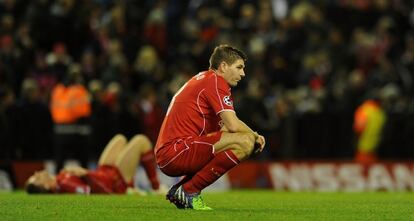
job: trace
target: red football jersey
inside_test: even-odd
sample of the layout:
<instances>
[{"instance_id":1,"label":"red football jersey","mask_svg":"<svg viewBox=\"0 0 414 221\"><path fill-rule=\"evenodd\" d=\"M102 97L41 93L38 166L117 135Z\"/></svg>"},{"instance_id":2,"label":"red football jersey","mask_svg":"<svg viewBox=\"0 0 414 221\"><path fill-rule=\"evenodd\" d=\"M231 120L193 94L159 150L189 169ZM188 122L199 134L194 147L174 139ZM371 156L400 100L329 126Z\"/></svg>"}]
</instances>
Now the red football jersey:
<instances>
[{"instance_id":1,"label":"red football jersey","mask_svg":"<svg viewBox=\"0 0 414 221\"><path fill-rule=\"evenodd\" d=\"M112 166L106 165L101 165L94 171L89 171L85 178L84 178L88 184L91 188L91 193L125 193L128 186L117 168Z\"/></svg>"},{"instance_id":2,"label":"red football jersey","mask_svg":"<svg viewBox=\"0 0 414 221\"><path fill-rule=\"evenodd\" d=\"M212 69L198 74L193 77L184 85L177 92L174 96L170 104L162 125L155 149L156 152L164 146L178 139L190 137L194 137L203 135L220 130L220 118L219 113L223 111L234 111L233 105L233 101L230 87L223 77L216 74Z\"/></svg>"},{"instance_id":3,"label":"red football jersey","mask_svg":"<svg viewBox=\"0 0 414 221\"><path fill-rule=\"evenodd\" d=\"M90 186L80 177L74 175L70 173L63 171L56 176L57 186L58 186L57 191L59 193L73 193L84 194L88 194L92 191L91 190Z\"/></svg>"},{"instance_id":4,"label":"red football jersey","mask_svg":"<svg viewBox=\"0 0 414 221\"><path fill-rule=\"evenodd\" d=\"M94 171L88 171L87 176L79 177L74 175L63 171L59 173L57 177L58 191L60 193L80 193L84 194L95 193L125 193L128 186L132 186L131 184L127 184L122 177L118 169L112 166L102 165Z\"/></svg>"}]
</instances>

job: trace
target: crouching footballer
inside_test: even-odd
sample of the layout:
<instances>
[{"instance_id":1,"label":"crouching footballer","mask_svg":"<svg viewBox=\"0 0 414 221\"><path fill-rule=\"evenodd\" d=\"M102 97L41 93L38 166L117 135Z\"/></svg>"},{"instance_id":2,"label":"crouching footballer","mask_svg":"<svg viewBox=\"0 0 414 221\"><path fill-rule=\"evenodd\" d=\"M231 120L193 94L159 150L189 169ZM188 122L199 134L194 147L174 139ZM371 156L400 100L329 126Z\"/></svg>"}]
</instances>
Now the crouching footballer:
<instances>
[{"instance_id":1,"label":"crouching footballer","mask_svg":"<svg viewBox=\"0 0 414 221\"><path fill-rule=\"evenodd\" d=\"M212 210L204 202L201 196L202 190L214 182L224 174L242 161L248 159L252 154L261 152L265 145L265 138L253 130L238 118L234 110L231 92L231 87L235 87L245 75L244 70L247 57L243 52L234 47L227 45L219 45L214 50L209 59L210 65L209 69L194 76L179 89L172 99L162 125L155 149L156 160L161 171L170 176L182 176L181 180L169 189L166 198L179 209Z\"/></svg>"}]
</instances>

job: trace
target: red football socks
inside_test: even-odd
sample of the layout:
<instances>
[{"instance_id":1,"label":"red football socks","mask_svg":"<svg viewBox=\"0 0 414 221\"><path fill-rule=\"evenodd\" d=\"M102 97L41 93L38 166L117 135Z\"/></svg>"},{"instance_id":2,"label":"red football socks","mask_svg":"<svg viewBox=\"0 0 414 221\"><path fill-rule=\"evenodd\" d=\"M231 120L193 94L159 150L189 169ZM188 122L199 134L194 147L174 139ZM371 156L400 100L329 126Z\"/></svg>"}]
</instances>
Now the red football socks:
<instances>
[{"instance_id":1,"label":"red football socks","mask_svg":"<svg viewBox=\"0 0 414 221\"><path fill-rule=\"evenodd\" d=\"M202 192L200 191L205 188L214 182L218 179L225 173L235 166L240 162L231 150L227 150L219 153L205 166L198 172L194 176L190 181L186 182L183 186L184 190L189 194Z\"/></svg>"},{"instance_id":2,"label":"red football socks","mask_svg":"<svg viewBox=\"0 0 414 221\"><path fill-rule=\"evenodd\" d=\"M151 150L147 152L143 154L142 154L140 162L143 167L150 182L153 190L157 190L159 187L160 183L158 179L156 171L156 167L153 150Z\"/></svg>"}]
</instances>

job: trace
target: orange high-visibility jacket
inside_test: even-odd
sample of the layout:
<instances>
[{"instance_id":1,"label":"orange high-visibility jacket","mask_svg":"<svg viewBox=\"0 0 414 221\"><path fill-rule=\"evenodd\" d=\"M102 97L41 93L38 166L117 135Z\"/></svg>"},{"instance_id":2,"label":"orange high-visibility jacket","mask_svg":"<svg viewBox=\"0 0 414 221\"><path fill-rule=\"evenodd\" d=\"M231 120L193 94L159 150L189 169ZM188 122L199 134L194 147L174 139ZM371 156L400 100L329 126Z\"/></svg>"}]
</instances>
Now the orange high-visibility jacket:
<instances>
[{"instance_id":1,"label":"orange high-visibility jacket","mask_svg":"<svg viewBox=\"0 0 414 221\"><path fill-rule=\"evenodd\" d=\"M91 106L89 98L89 93L83 85L78 84L70 85L66 87L62 84L57 84L52 91L51 97L50 106L52 117L55 123L62 124L74 123L80 118L90 116L91 112Z\"/></svg>"}]
</instances>

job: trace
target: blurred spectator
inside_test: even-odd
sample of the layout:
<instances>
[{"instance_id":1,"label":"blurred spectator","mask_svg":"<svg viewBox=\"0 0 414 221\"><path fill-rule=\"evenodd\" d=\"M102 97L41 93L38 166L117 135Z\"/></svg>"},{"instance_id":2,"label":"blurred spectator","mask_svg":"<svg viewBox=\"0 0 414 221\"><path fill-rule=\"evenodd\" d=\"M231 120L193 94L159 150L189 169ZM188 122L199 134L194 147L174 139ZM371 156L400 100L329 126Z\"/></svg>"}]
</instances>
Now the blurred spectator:
<instances>
[{"instance_id":1,"label":"blurred spectator","mask_svg":"<svg viewBox=\"0 0 414 221\"><path fill-rule=\"evenodd\" d=\"M8 13L4 14L0 17L1 21L0 26L0 30L1 30L0 34L5 35L9 35L13 34L13 30L15 25L15 21L14 17L10 14L6 14Z\"/></svg>"},{"instance_id":2,"label":"blurred spectator","mask_svg":"<svg viewBox=\"0 0 414 221\"><path fill-rule=\"evenodd\" d=\"M64 167L64 161L74 154L75 159L79 160L82 166L87 167L89 150L88 147L88 140L91 130L89 123L89 118L91 113L91 109L89 93L82 83L83 82L81 70L79 64L73 64L69 67L67 75L63 82L56 85L53 89L51 97L50 106L52 117L54 124L55 144L54 142L55 154L55 158L58 170Z\"/></svg>"},{"instance_id":3,"label":"blurred spectator","mask_svg":"<svg viewBox=\"0 0 414 221\"><path fill-rule=\"evenodd\" d=\"M126 137L131 138L141 130L141 125L138 119L138 116L134 115L134 111L131 105L131 97L127 96L127 92L122 88L120 83L116 82L110 82L106 88L103 102L104 106L103 112L106 114L106 118L102 119L105 123L108 133L111 137L118 133L123 133Z\"/></svg>"},{"instance_id":4,"label":"blurred spectator","mask_svg":"<svg viewBox=\"0 0 414 221\"><path fill-rule=\"evenodd\" d=\"M368 99L361 104L357 109L355 113L354 124L354 130L358 138L357 145L355 156L355 161L364 164L369 164L373 163L377 161L377 156L376 152L381 138L384 124L386 120L386 116L378 98L374 98L372 99Z\"/></svg>"},{"instance_id":5,"label":"blurred spectator","mask_svg":"<svg viewBox=\"0 0 414 221\"><path fill-rule=\"evenodd\" d=\"M22 79L22 67L20 64L20 52L16 47L12 36L8 34L0 37L0 85L10 85L14 91L15 95L19 95Z\"/></svg>"},{"instance_id":6,"label":"blurred spectator","mask_svg":"<svg viewBox=\"0 0 414 221\"><path fill-rule=\"evenodd\" d=\"M48 102L49 102L50 95L53 88L56 84L58 80L57 76L53 73L51 69L46 62L46 55L40 52L37 52L34 56L34 63L30 70L29 71L28 76L36 80L39 87L40 92L40 96L43 102L47 103Z\"/></svg>"},{"instance_id":7,"label":"blurred spectator","mask_svg":"<svg viewBox=\"0 0 414 221\"><path fill-rule=\"evenodd\" d=\"M52 144L53 124L50 111L47 104L41 99L39 86L35 80L27 77L23 82L22 86L21 97L18 103L19 126L19 131L17 140L18 144L17 154L17 158L27 160L35 159L39 160L44 159L49 159L53 157L51 153L53 152Z\"/></svg>"},{"instance_id":8,"label":"blurred spectator","mask_svg":"<svg viewBox=\"0 0 414 221\"><path fill-rule=\"evenodd\" d=\"M84 74L85 82L88 83L92 80L96 80L100 78L100 71L98 65L97 57L95 55L92 50L86 50L82 53L81 58L81 67L82 71Z\"/></svg>"},{"instance_id":9,"label":"blurred spectator","mask_svg":"<svg viewBox=\"0 0 414 221\"><path fill-rule=\"evenodd\" d=\"M0 84L0 144L2 148L0 148L0 158L3 159L10 160L14 158L17 145L19 131L17 126L19 121L19 118L17 114L17 107L15 101L15 96L13 92L9 87Z\"/></svg>"},{"instance_id":10,"label":"blurred spectator","mask_svg":"<svg viewBox=\"0 0 414 221\"><path fill-rule=\"evenodd\" d=\"M253 78L251 85L243 82L235 93L235 99L253 99L258 109L241 105L240 109L247 108L242 118L256 122L259 133L269 133L269 158L352 158L353 115L358 106L374 91L391 84L396 93L381 104L387 117L384 127L387 132L378 145L378 156L382 158L414 157L410 134L414 112L414 4L410 1L394 1L388 0L364 1L259 0L223 0L218 2L210 0L102 1L48 0L25 1L4 0L0 3L0 88L8 88L6 94L13 94L17 99L2 107L3 124L10 121L21 112L19 106L28 100L22 93L25 79L35 79L40 95L35 103L50 103L52 89L68 78L69 68L75 62L81 64L80 71L86 84L91 85L92 101L91 116L94 132L90 135L96 149L104 145L115 132L124 133L129 137L135 133L145 131L152 134L157 124L154 116L162 115L167 107L172 95L193 72L208 67L208 57L213 45L228 43L245 49L249 58L246 68L246 77ZM22 156L26 153L16 154L22 148L12 139L8 139L12 157ZM17 134L22 133L18 127L11 123ZM403 128L401 133L393 132L399 127ZM0 135L10 134L9 130Z\"/></svg>"},{"instance_id":11,"label":"blurred spectator","mask_svg":"<svg viewBox=\"0 0 414 221\"><path fill-rule=\"evenodd\" d=\"M156 52L155 48L149 45L146 45L139 49L139 50L134 63L134 70L135 72L133 78L135 82L134 83L135 88L143 84L149 83L156 86L160 86L162 82L165 78L165 70L162 64L160 64L160 59L157 52Z\"/></svg>"},{"instance_id":12,"label":"blurred spectator","mask_svg":"<svg viewBox=\"0 0 414 221\"><path fill-rule=\"evenodd\" d=\"M105 54L105 59L100 79L101 78L105 84L109 84L109 83L114 81L119 82L123 81L124 84L128 83L128 79L123 79L122 73L124 69L129 69L128 65L127 60L123 52L123 46L122 42L118 39L114 38L115 39L110 39L108 43L108 47Z\"/></svg>"},{"instance_id":13,"label":"blurred spectator","mask_svg":"<svg viewBox=\"0 0 414 221\"><path fill-rule=\"evenodd\" d=\"M34 43L41 49L46 49L50 47L54 43L53 34L51 30L52 21L50 11L51 1L47 0L40 0L36 1L31 1L27 6L27 11L25 16L29 22L31 29L36 31L31 32L31 36L33 36Z\"/></svg>"},{"instance_id":14,"label":"blurred spectator","mask_svg":"<svg viewBox=\"0 0 414 221\"><path fill-rule=\"evenodd\" d=\"M97 160L105 145L105 142L110 139L110 134L108 128L109 126L106 121L109 112L107 108L105 107L104 103L105 97L105 93L104 86L101 80L91 80L88 84L88 89L90 93L91 103L91 113L90 122L92 131L90 140L91 146L91 158Z\"/></svg>"},{"instance_id":15,"label":"blurred spectator","mask_svg":"<svg viewBox=\"0 0 414 221\"><path fill-rule=\"evenodd\" d=\"M56 43L53 47L53 51L47 54L46 57L46 62L50 71L55 75L56 79L60 82L64 81L66 77L66 73L68 72L68 66L71 64L72 60L71 56L68 54L65 43L60 42Z\"/></svg>"},{"instance_id":16,"label":"blurred spectator","mask_svg":"<svg viewBox=\"0 0 414 221\"><path fill-rule=\"evenodd\" d=\"M154 7L149 13L146 20L144 30L144 35L150 44L154 46L161 55L165 55L167 48L167 40L166 17L166 7L167 1L163 0L158 0L154 5Z\"/></svg>"},{"instance_id":17,"label":"blurred spectator","mask_svg":"<svg viewBox=\"0 0 414 221\"><path fill-rule=\"evenodd\" d=\"M142 86L139 93L139 97L141 98L139 105L140 111L138 116L141 116L140 120L142 121L143 133L148 136L150 140L154 143L156 143L158 136L164 117L164 112L158 101L156 90L151 84L147 84Z\"/></svg>"}]
</instances>

